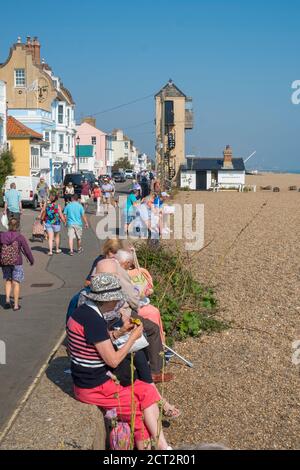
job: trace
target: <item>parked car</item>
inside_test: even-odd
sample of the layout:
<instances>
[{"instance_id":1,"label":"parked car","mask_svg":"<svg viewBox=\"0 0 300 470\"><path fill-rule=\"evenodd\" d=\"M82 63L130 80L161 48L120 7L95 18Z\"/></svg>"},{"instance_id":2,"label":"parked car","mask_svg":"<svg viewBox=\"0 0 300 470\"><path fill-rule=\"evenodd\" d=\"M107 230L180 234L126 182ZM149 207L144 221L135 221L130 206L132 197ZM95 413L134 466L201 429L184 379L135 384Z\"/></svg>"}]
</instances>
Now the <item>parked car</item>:
<instances>
[{"instance_id":1,"label":"parked car","mask_svg":"<svg viewBox=\"0 0 300 470\"><path fill-rule=\"evenodd\" d=\"M135 177L135 172L131 169L126 169L124 173L126 178L129 179L134 179Z\"/></svg>"},{"instance_id":2,"label":"parked car","mask_svg":"<svg viewBox=\"0 0 300 470\"><path fill-rule=\"evenodd\" d=\"M113 172L112 175L113 180L116 182L125 182L126 180L124 173L120 172Z\"/></svg>"},{"instance_id":3,"label":"parked car","mask_svg":"<svg viewBox=\"0 0 300 470\"><path fill-rule=\"evenodd\" d=\"M64 188L71 182L73 185L75 193L78 194L79 197L81 197L81 186L84 179L84 175L81 173L72 173L70 174L66 174L64 180L63 184Z\"/></svg>"},{"instance_id":4,"label":"parked car","mask_svg":"<svg viewBox=\"0 0 300 470\"><path fill-rule=\"evenodd\" d=\"M81 171L82 176L83 174L83 179L87 179L92 186L95 183L96 179L96 178L93 172L89 171Z\"/></svg>"},{"instance_id":5,"label":"parked car","mask_svg":"<svg viewBox=\"0 0 300 470\"><path fill-rule=\"evenodd\" d=\"M22 205L26 205L30 206L35 209L38 207L38 197L36 192L36 188L39 182L39 177L27 176L8 176L2 189L3 191L3 197L6 190L10 189L11 182L16 184L16 188L21 194L21 199Z\"/></svg>"}]
</instances>

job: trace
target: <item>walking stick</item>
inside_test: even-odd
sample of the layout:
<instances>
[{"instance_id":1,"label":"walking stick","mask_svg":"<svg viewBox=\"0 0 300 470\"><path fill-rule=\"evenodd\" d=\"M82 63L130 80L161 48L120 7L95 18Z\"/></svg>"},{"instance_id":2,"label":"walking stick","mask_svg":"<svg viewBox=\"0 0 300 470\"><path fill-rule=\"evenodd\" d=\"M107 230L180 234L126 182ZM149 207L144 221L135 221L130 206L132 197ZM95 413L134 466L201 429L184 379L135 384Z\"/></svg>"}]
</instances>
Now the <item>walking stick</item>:
<instances>
[{"instance_id":1,"label":"walking stick","mask_svg":"<svg viewBox=\"0 0 300 470\"><path fill-rule=\"evenodd\" d=\"M163 343L163 347L174 354L176 356L180 359L191 368L193 368L193 363L187 360L177 353L172 349L164 344Z\"/></svg>"}]
</instances>

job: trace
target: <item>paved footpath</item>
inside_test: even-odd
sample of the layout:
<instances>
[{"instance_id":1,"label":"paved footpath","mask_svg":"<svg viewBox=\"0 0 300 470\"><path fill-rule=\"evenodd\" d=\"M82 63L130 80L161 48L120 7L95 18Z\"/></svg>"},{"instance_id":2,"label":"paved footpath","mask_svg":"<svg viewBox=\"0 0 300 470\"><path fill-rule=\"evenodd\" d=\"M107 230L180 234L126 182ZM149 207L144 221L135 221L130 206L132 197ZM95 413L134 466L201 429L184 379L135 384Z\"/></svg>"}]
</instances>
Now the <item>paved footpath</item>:
<instances>
[{"instance_id":1,"label":"paved footpath","mask_svg":"<svg viewBox=\"0 0 300 470\"><path fill-rule=\"evenodd\" d=\"M2 431L24 395L35 378L64 331L66 310L71 296L81 288L85 276L89 271L92 262L99 252L100 244L92 229L84 230L83 241L84 253L70 257L67 253L67 244L66 229L63 229L62 246L64 253L48 258L47 253L47 242L42 243L38 242L30 243L36 262L33 268L25 263L25 271L26 281L22 287L21 300L22 309L18 312L4 310L1 306L4 302L3 285L1 281L0 294L0 340L4 341L6 346L6 365L0 365L0 432ZM34 216L34 212L27 208L22 216L23 232L29 239ZM91 217L93 226L95 226L95 217Z\"/></svg>"}]
</instances>

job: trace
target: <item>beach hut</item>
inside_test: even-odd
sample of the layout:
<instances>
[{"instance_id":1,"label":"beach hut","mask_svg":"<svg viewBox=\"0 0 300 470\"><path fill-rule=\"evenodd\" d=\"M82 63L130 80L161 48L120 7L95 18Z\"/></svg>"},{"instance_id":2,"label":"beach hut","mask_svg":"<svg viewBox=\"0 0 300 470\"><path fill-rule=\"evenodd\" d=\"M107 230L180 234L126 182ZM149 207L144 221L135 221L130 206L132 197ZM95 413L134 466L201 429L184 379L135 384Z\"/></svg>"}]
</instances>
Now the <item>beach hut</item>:
<instances>
[{"instance_id":1,"label":"beach hut","mask_svg":"<svg viewBox=\"0 0 300 470\"><path fill-rule=\"evenodd\" d=\"M228 144L223 152L223 158L206 158L191 156L187 156L185 165L181 167L181 173L180 184L181 188L188 188L192 190L232 189L241 189L245 184L245 178L246 172L243 158L233 158L231 148Z\"/></svg>"}]
</instances>

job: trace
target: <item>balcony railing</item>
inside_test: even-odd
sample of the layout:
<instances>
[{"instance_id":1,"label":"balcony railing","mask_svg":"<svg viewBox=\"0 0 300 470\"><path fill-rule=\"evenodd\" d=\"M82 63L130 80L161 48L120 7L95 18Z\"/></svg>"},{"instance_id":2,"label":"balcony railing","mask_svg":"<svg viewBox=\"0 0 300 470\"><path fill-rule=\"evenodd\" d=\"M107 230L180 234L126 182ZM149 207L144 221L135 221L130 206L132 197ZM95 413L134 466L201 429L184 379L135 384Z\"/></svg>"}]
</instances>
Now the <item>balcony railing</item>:
<instances>
[{"instance_id":1,"label":"balcony railing","mask_svg":"<svg viewBox=\"0 0 300 470\"><path fill-rule=\"evenodd\" d=\"M194 119L194 115L192 110L186 109L185 112L185 129L193 129Z\"/></svg>"}]
</instances>

